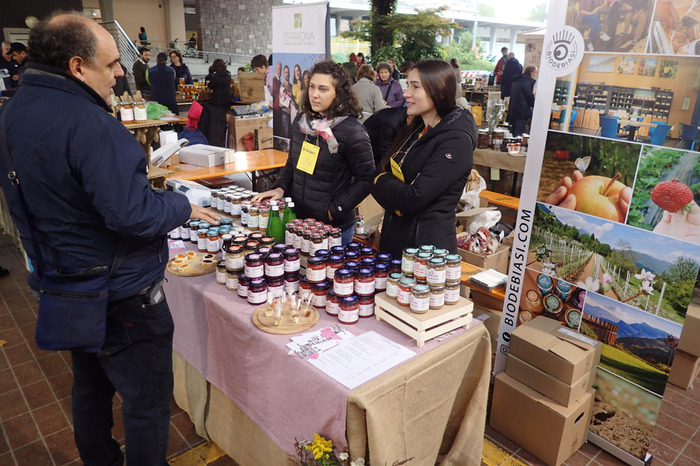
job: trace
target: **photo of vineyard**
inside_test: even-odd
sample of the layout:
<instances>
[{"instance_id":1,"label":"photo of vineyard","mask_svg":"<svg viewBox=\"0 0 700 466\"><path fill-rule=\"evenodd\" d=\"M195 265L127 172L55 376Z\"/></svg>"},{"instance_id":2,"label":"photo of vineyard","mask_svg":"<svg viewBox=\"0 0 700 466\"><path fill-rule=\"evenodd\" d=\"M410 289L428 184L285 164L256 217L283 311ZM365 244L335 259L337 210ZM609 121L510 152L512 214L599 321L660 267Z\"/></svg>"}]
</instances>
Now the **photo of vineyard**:
<instances>
[{"instance_id":1,"label":"photo of vineyard","mask_svg":"<svg viewBox=\"0 0 700 466\"><path fill-rule=\"evenodd\" d=\"M679 239L700 244L700 190L700 153L667 148L644 146L642 150L637 177L634 184L633 195L627 219L627 224Z\"/></svg>"},{"instance_id":2,"label":"photo of vineyard","mask_svg":"<svg viewBox=\"0 0 700 466\"><path fill-rule=\"evenodd\" d=\"M535 212L527 266L541 273L562 279L577 286L599 294L670 321L683 324L700 266L695 260L700 257L700 245L662 236L649 231L607 221L559 207L538 203Z\"/></svg>"}]
</instances>

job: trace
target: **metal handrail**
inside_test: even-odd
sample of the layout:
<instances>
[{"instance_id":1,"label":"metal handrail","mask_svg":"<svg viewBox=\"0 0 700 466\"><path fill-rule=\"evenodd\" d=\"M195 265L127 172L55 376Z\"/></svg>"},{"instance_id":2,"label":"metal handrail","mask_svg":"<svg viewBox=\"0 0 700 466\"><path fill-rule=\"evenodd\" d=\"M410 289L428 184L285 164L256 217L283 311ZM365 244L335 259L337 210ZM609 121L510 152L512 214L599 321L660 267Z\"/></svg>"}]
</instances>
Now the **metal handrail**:
<instances>
[{"instance_id":1,"label":"metal handrail","mask_svg":"<svg viewBox=\"0 0 700 466\"><path fill-rule=\"evenodd\" d=\"M100 24L111 33L115 39L120 55L121 64L126 68L127 75L133 77L133 65L139 58L139 54L137 48L122 28L117 21L105 21Z\"/></svg>"}]
</instances>

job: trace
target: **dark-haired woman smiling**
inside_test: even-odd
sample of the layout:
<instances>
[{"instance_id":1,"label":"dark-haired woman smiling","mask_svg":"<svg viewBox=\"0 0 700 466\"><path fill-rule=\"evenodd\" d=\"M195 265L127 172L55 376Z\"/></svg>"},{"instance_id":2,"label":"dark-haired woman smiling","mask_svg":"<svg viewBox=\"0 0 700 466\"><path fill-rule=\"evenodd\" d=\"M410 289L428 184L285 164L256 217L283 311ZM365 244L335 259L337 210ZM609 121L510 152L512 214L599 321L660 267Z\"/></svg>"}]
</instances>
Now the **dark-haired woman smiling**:
<instances>
[{"instance_id":1,"label":"dark-haired woman smiling","mask_svg":"<svg viewBox=\"0 0 700 466\"><path fill-rule=\"evenodd\" d=\"M408 72L408 88L404 93L408 115L413 117L412 123L404 128L396 138L388 156L384 161L382 171L375 179L372 195L385 210L380 242L380 250L399 256L404 248L429 243L456 253L455 210L472 167L473 153L477 138L477 129L471 113L455 105L456 79L451 65L443 60L424 60L415 64Z\"/></svg>"}]
</instances>

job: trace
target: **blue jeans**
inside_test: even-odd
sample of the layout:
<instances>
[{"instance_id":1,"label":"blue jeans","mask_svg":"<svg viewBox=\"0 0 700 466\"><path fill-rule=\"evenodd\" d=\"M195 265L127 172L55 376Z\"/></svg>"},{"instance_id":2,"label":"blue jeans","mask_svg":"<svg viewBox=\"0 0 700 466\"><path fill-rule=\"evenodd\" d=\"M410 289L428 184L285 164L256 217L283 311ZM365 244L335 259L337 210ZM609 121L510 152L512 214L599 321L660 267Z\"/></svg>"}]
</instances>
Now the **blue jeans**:
<instances>
[{"instance_id":1,"label":"blue jeans","mask_svg":"<svg viewBox=\"0 0 700 466\"><path fill-rule=\"evenodd\" d=\"M123 400L122 407L125 433L126 453L129 465L148 466L161 466L166 465L170 412L169 404L173 390L172 357L172 342L174 325L166 299L156 304L147 304L145 296L135 296L109 305L108 311L106 341L102 351L98 353L88 353L81 351L71 351L74 379L72 394L75 441L82 460L86 466L122 466L123 457L118 444L112 436L112 401L115 391L119 392Z\"/></svg>"},{"instance_id":2,"label":"blue jeans","mask_svg":"<svg viewBox=\"0 0 700 466\"><path fill-rule=\"evenodd\" d=\"M342 246L346 246L349 243L353 241L355 228L355 224L353 224L353 225L349 227L341 232L341 236Z\"/></svg>"}]
</instances>

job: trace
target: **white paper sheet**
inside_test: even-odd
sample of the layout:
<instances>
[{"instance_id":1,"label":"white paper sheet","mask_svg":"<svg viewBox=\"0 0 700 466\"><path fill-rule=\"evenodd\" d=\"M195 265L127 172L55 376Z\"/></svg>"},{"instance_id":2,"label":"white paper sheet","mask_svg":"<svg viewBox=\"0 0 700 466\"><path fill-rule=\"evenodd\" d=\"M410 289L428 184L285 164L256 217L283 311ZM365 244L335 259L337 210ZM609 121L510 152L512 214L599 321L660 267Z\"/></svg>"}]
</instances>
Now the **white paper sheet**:
<instances>
[{"instance_id":1,"label":"white paper sheet","mask_svg":"<svg viewBox=\"0 0 700 466\"><path fill-rule=\"evenodd\" d=\"M348 388L353 389L416 355L416 353L390 340L374 331L370 331L346 341L322 353L318 359L307 359L307 361Z\"/></svg>"}]
</instances>

